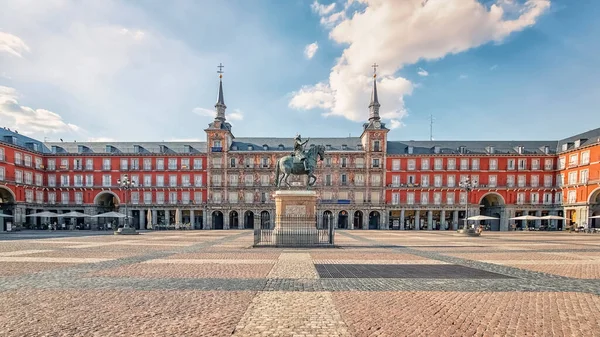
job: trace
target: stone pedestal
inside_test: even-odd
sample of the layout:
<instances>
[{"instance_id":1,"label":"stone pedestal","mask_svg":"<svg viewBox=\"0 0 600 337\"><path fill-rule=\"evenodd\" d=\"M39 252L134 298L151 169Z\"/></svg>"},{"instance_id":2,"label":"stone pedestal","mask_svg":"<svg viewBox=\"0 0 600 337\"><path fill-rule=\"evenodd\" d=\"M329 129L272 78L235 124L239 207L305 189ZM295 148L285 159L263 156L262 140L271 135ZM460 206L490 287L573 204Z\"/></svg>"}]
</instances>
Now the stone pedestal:
<instances>
[{"instance_id":1,"label":"stone pedestal","mask_svg":"<svg viewBox=\"0 0 600 337\"><path fill-rule=\"evenodd\" d=\"M275 225L273 233L275 237L276 246L296 246L318 244L318 232L316 226L316 209L317 195L315 191L297 190L283 190L275 192L275 203L276 207L275 216Z\"/></svg>"},{"instance_id":2,"label":"stone pedestal","mask_svg":"<svg viewBox=\"0 0 600 337\"><path fill-rule=\"evenodd\" d=\"M119 228L118 230L113 233L116 235L137 235L140 233L138 232L137 232L135 228Z\"/></svg>"}]
</instances>

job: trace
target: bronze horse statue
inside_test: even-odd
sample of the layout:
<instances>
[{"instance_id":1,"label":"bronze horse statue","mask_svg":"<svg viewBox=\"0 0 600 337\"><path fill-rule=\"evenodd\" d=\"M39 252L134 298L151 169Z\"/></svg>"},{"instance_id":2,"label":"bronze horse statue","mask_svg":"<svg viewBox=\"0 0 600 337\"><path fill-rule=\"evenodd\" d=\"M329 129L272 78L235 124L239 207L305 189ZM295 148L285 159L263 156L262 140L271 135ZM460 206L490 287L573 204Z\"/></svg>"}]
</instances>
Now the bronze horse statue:
<instances>
[{"instance_id":1,"label":"bronze horse statue","mask_svg":"<svg viewBox=\"0 0 600 337\"><path fill-rule=\"evenodd\" d=\"M279 188L284 181L287 187L291 187L288 181L289 175L307 175L308 177L307 189L316 183L317 178L313 173L317 166L317 160L324 160L325 148L323 145L315 145L306 152L306 165L308 169L305 169L303 163L299 161L297 162L294 161L295 156L288 155L278 159L276 165L276 175L275 186ZM280 171L283 173L280 179Z\"/></svg>"}]
</instances>

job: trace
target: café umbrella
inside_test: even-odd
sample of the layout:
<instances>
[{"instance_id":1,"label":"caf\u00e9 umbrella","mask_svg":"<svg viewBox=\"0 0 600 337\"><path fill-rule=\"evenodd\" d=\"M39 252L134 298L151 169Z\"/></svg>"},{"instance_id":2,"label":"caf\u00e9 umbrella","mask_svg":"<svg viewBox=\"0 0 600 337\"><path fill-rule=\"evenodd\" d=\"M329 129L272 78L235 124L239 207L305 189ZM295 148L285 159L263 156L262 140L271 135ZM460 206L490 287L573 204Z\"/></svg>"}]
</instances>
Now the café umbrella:
<instances>
[{"instance_id":1,"label":"caf\u00e9 umbrella","mask_svg":"<svg viewBox=\"0 0 600 337\"><path fill-rule=\"evenodd\" d=\"M56 213L47 211L45 211L41 212L32 214L26 215L26 217L56 217L60 216Z\"/></svg>"},{"instance_id":2,"label":"caf\u00e9 umbrella","mask_svg":"<svg viewBox=\"0 0 600 337\"><path fill-rule=\"evenodd\" d=\"M472 216L466 219L467 220L479 221L484 220L499 220L499 218L489 216L481 215L475 215L477 216Z\"/></svg>"}]
</instances>

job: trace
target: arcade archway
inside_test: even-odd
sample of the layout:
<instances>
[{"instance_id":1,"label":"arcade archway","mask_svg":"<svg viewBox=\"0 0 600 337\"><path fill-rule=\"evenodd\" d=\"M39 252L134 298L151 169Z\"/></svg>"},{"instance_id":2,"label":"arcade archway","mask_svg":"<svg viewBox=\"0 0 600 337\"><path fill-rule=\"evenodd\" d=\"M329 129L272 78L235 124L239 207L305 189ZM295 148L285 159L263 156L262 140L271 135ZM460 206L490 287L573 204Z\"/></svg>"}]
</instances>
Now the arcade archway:
<instances>
[{"instance_id":1,"label":"arcade archway","mask_svg":"<svg viewBox=\"0 0 600 337\"><path fill-rule=\"evenodd\" d=\"M348 227L348 212L344 210L343 210L338 213L338 221L337 228L342 229L347 229Z\"/></svg>"},{"instance_id":2,"label":"arcade archway","mask_svg":"<svg viewBox=\"0 0 600 337\"><path fill-rule=\"evenodd\" d=\"M267 211L262 211L260 215L261 227L261 229L269 229L271 228L270 219L270 213Z\"/></svg>"},{"instance_id":3,"label":"arcade archway","mask_svg":"<svg viewBox=\"0 0 600 337\"><path fill-rule=\"evenodd\" d=\"M224 224L223 213L220 211L214 211L212 214L212 219L213 229L223 229Z\"/></svg>"},{"instance_id":4,"label":"arcade archway","mask_svg":"<svg viewBox=\"0 0 600 337\"><path fill-rule=\"evenodd\" d=\"M483 221L483 224L491 230L494 231L500 231L500 225L502 212L505 205L504 197L497 193L491 192L486 194L481 198L480 203L480 214L483 215L497 218L500 220L489 220Z\"/></svg>"},{"instance_id":5,"label":"arcade archway","mask_svg":"<svg viewBox=\"0 0 600 337\"><path fill-rule=\"evenodd\" d=\"M244 228L247 229L253 229L254 227L254 213L251 211L246 211L244 214Z\"/></svg>"},{"instance_id":6,"label":"arcade archway","mask_svg":"<svg viewBox=\"0 0 600 337\"><path fill-rule=\"evenodd\" d=\"M231 211L229 215L229 228L233 229L237 229L239 225L239 219L237 211Z\"/></svg>"},{"instance_id":7,"label":"arcade archway","mask_svg":"<svg viewBox=\"0 0 600 337\"><path fill-rule=\"evenodd\" d=\"M353 228L356 229L363 229L363 215L362 211L355 211L354 215L354 219Z\"/></svg>"},{"instance_id":8,"label":"arcade archway","mask_svg":"<svg viewBox=\"0 0 600 337\"><path fill-rule=\"evenodd\" d=\"M369 215L369 229L379 229L380 223L380 213L377 211L371 211Z\"/></svg>"},{"instance_id":9,"label":"arcade archway","mask_svg":"<svg viewBox=\"0 0 600 337\"><path fill-rule=\"evenodd\" d=\"M333 224L333 214L331 211L327 210L323 212L322 219L322 228L326 229L330 227L329 226Z\"/></svg>"}]
</instances>

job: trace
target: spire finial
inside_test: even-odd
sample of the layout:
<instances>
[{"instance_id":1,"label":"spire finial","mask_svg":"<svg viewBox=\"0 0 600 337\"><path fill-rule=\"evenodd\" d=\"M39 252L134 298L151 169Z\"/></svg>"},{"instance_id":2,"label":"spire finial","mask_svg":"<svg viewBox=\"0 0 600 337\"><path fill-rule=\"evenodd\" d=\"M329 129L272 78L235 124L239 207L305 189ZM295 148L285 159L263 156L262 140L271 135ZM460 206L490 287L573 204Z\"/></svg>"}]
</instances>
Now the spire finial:
<instances>
[{"instance_id":1,"label":"spire finial","mask_svg":"<svg viewBox=\"0 0 600 337\"><path fill-rule=\"evenodd\" d=\"M370 67L373 67L373 76L375 79L377 75L376 72L376 68L380 66L375 63Z\"/></svg>"},{"instance_id":2,"label":"spire finial","mask_svg":"<svg viewBox=\"0 0 600 337\"><path fill-rule=\"evenodd\" d=\"M222 74L225 72L222 71L222 67L223 69L224 67L222 64L223 63L221 63L216 67L220 69L216 72L219 74L219 78L222 78Z\"/></svg>"}]
</instances>

